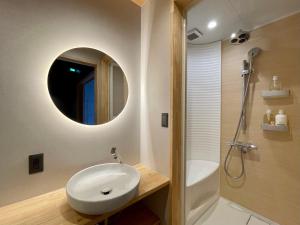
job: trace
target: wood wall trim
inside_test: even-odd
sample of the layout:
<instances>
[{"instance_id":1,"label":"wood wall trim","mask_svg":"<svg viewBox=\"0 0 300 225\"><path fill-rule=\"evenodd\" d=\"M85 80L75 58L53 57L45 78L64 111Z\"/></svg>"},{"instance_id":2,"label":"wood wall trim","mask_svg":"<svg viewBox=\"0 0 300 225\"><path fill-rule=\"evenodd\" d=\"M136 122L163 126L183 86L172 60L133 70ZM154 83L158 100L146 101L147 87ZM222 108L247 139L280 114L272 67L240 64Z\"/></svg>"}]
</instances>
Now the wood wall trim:
<instances>
[{"instance_id":1,"label":"wood wall trim","mask_svg":"<svg viewBox=\"0 0 300 225\"><path fill-rule=\"evenodd\" d=\"M56 59L69 62L83 65L92 67L96 68L97 66L97 65L92 63L81 61L83 60L79 59L68 57L60 56Z\"/></svg>"},{"instance_id":2,"label":"wood wall trim","mask_svg":"<svg viewBox=\"0 0 300 225\"><path fill-rule=\"evenodd\" d=\"M146 0L131 0L131 1L141 7L143 6Z\"/></svg>"},{"instance_id":3,"label":"wood wall trim","mask_svg":"<svg viewBox=\"0 0 300 225\"><path fill-rule=\"evenodd\" d=\"M171 193L170 224L175 225L182 225L184 220L183 187L184 189L183 180L184 176L183 169L183 160L184 156L183 152L182 129L183 131L182 122L183 118L182 107L182 96L183 72L184 56L183 45L184 37L183 39L184 31L184 16L179 6L173 0L171 8L171 72L171 98L170 121L170 136L171 168Z\"/></svg>"},{"instance_id":4,"label":"wood wall trim","mask_svg":"<svg viewBox=\"0 0 300 225\"><path fill-rule=\"evenodd\" d=\"M198 2L199 1L201 0L175 0L176 4L178 8L185 9ZM130 0L134 3L141 7L145 4L146 0ZM150 1L152 0L148 0Z\"/></svg>"},{"instance_id":5,"label":"wood wall trim","mask_svg":"<svg viewBox=\"0 0 300 225\"><path fill-rule=\"evenodd\" d=\"M181 9L186 10L193 5L199 2L200 1L202 0L175 0L177 4Z\"/></svg>"},{"instance_id":6,"label":"wood wall trim","mask_svg":"<svg viewBox=\"0 0 300 225\"><path fill-rule=\"evenodd\" d=\"M110 109L109 100L109 81L110 65L112 61L112 60L110 57L106 56L101 59L101 63L100 86L101 84L100 89L101 90L97 91L101 93L99 97L100 99L100 112L96 112L100 114L100 125L109 121L109 107Z\"/></svg>"}]
</instances>

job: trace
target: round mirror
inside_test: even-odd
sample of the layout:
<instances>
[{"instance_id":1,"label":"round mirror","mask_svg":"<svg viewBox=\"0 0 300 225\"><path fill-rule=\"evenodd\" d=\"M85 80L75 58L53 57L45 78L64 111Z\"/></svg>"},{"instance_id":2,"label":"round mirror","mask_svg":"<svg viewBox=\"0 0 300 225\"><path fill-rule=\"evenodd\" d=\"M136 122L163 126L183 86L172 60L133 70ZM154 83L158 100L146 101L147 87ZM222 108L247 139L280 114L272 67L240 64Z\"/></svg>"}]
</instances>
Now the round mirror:
<instances>
[{"instance_id":1,"label":"round mirror","mask_svg":"<svg viewBox=\"0 0 300 225\"><path fill-rule=\"evenodd\" d=\"M119 65L109 56L104 53L94 49L86 48L77 48L68 51L59 56L54 62L51 67L48 76L48 89L52 99L57 108L66 116L71 119L82 124L93 125L103 124L112 120L119 115L125 106L128 95L128 86L125 75Z\"/></svg>"}]
</instances>

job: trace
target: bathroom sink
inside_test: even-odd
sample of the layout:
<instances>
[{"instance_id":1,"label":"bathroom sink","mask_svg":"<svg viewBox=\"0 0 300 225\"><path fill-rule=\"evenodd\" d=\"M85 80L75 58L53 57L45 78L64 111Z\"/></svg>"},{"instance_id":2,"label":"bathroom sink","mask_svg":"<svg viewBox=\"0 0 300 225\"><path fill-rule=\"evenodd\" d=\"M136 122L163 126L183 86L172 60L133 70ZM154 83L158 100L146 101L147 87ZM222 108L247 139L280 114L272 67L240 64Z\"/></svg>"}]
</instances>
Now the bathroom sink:
<instances>
[{"instance_id":1,"label":"bathroom sink","mask_svg":"<svg viewBox=\"0 0 300 225\"><path fill-rule=\"evenodd\" d=\"M135 168L125 164L115 163L110 163L106 164L102 164L90 167L75 174L68 182L66 188L68 202L72 208L81 213L92 215L98 215L115 210L116 209L123 206L136 196L140 179L140 174Z\"/></svg>"}]
</instances>

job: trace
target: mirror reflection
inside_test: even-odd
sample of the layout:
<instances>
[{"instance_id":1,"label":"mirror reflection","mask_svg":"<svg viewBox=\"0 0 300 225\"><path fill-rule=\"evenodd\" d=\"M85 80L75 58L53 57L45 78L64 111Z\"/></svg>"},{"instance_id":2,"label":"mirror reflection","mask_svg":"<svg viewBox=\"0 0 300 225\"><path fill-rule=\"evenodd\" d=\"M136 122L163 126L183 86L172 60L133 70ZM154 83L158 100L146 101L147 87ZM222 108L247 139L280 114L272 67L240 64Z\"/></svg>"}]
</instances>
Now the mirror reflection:
<instances>
[{"instance_id":1,"label":"mirror reflection","mask_svg":"<svg viewBox=\"0 0 300 225\"><path fill-rule=\"evenodd\" d=\"M126 78L124 73L118 64L109 56L97 50L88 48L77 48L68 51L59 56L54 62L51 67L48 76L48 86L49 92L53 101L56 106L64 115L73 120L80 123L90 125L96 125L106 123L112 120L119 115L125 106L128 95L128 87Z\"/></svg>"}]
</instances>

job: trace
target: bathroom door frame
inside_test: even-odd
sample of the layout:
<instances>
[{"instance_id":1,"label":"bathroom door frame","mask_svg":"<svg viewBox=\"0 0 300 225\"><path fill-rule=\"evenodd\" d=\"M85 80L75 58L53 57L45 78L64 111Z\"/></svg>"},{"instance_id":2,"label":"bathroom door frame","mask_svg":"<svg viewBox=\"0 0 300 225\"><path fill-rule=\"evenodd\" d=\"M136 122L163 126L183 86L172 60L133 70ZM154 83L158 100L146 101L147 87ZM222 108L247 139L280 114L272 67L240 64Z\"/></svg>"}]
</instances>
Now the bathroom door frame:
<instances>
[{"instance_id":1,"label":"bathroom door frame","mask_svg":"<svg viewBox=\"0 0 300 225\"><path fill-rule=\"evenodd\" d=\"M170 225L184 225L184 181L184 156L183 139L182 135L184 130L182 125L183 119L183 112L182 108L183 104L182 97L182 86L185 72L184 63L184 45L185 23L185 17L181 8L173 0L171 8L171 25L172 29L171 34L171 90L170 129L170 160L171 172L170 176L171 180L170 191L170 200L171 204L170 211Z\"/></svg>"},{"instance_id":2,"label":"bathroom door frame","mask_svg":"<svg viewBox=\"0 0 300 225\"><path fill-rule=\"evenodd\" d=\"M185 205L184 195L185 185L185 155L184 150L185 104L185 99L186 59L186 11L200 0L170 0L171 5L170 16L171 23L170 26L170 38L171 42L170 46L171 52L170 102L170 169L170 178L171 182L170 187L170 192L168 220L169 225L185 225L185 219L184 213ZM141 7L142 7L146 0L130 0Z\"/></svg>"},{"instance_id":3,"label":"bathroom door frame","mask_svg":"<svg viewBox=\"0 0 300 225\"><path fill-rule=\"evenodd\" d=\"M173 1L171 8L171 66L171 98L170 121L170 160L171 172L170 176L171 180L170 191L170 200L171 204L170 211L170 225L182 225L185 223L184 206L185 164L184 143L184 109L183 86L185 78L185 32L185 12L184 14L183 6Z\"/></svg>"},{"instance_id":4,"label":"bathroom door frame","mask_svg":"<svg viewBox=\"0 0 300 225\"><path fill-rule=\"evenodd\" d=\"M170 121L170 166L171 176L170 195L170 204L171 202L169 224L172 225L185 225L185 158L186 158L184 149L185 145L185 102L186 58L186 17L188 9L202 0L173 0L172 3L170 17L171 15L171 96Z\"/></svg>"}]
</instances>

